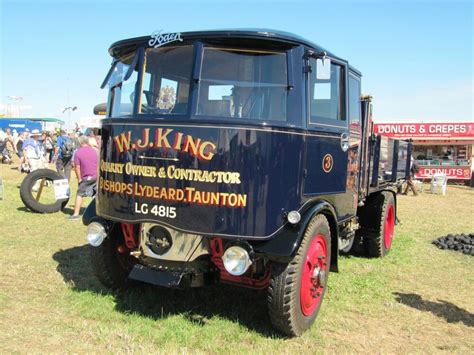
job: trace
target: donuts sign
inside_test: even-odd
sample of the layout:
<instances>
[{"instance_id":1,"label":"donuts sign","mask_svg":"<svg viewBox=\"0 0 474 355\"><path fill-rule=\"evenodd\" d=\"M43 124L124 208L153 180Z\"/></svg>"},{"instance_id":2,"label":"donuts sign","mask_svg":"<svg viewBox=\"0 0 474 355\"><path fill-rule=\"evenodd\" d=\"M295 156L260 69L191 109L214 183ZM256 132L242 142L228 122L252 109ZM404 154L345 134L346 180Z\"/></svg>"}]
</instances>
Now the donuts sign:
<instances>
[{"instance_id":1,"label":"donuts sign","mask_svg":"<svg viewBox=\"0 0 474 355\"><path fill-rule=\"evenodd\" d=\"M474 137L474 123L470 123L466 122L462 123L452 123L378 123L374 124L374 129L375 133L388 137L398 138L433 137Z\"/></svg>"}]
</instances>

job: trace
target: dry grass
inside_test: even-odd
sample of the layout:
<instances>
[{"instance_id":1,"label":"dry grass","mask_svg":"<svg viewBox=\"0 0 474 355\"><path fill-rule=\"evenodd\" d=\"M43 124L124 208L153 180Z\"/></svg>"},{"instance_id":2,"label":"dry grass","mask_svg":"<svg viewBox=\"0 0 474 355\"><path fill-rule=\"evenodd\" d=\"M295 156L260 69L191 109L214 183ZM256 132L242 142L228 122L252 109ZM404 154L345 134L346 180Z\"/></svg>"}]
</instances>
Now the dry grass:
<instances>
[{"instance_id":1,"label":"dry grass","mask_svg":"<svg viewBox=\"0 0 474 355\"><path fill-rule=\"evenodd\" d=\"M418 197L399 196L399 217L402 222L397 228L392 252L385 259L369 259L341 256L339 274L330 274L328 294L315 326L300 338L286 340L273 331L266 316L264 294L228 287L213 287L196 292L177 292L147 286L121 293L112 293L101 286L91 274L88 250L84 240L85 228L80 222L68 222L64 213L47 215L33 214L24 209L19 197L20 174L1 164L0 173L6 186L4 200L0 202L0 243L3 247L0 262L0 353L22 352L111 352L222 353L226 352L267 353L375 352L379 353L448 352L469 353L474 349L473 331L474 327L474 258L458 253L438 250L430 243L434 238L452 232L474 232L474 190L464 187L449 186L447 196L424 194Z\"/></svg>"}]
</instances>

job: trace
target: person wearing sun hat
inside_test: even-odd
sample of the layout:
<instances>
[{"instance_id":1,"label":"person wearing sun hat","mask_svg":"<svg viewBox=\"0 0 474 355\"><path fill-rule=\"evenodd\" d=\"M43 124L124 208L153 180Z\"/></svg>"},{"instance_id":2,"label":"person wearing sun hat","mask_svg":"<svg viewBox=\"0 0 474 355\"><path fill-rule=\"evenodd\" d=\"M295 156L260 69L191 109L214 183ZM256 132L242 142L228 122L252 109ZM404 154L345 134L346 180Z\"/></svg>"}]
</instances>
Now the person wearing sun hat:
<instances>
[{"instance_id":1,"label":"person wearing sun hat","mask_svg":"<svg viewBox=\"0 0 474 355\"><path fill-rule=\"evenodd\" d=\"M41 168L41 158L42 154L41 149L41 145L39 139L41 136L41 132L38 130L32 130L28 138L24 141L22 146L23 156L25 160L24 163L28 165L30 172Z\"/></svg>"}]
</instances>

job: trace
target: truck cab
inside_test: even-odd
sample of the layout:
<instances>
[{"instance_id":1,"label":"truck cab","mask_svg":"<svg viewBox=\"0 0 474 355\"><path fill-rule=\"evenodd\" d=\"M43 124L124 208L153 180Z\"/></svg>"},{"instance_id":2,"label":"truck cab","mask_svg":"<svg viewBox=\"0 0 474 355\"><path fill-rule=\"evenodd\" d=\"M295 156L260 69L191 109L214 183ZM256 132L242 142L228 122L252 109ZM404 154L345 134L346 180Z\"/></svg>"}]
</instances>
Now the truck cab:
<instances>
[{"instance_id":1,"label":"truck cab","mask_svg":"<svg viewBox=\"0 0 474 355\"><path fill-rule=\"evenodd\" d=\"M329 271L336 270L339 251L348 252L355 245L364 248L371 256L384 256L390 250L396 216L396 189L406 176L409 145L404 142L387 142L371 134L371 98L361 98L361 74L346 61L309 41L292 34L270 30L231 30L177 33L156 32L149 36L116 42L108 49L113 61L101 87L108 88L107 117L103 120L97 195L84 215L95 273L104 284L111 287L124 287L134 280L175 288L199 287L220 282L269 291L269 317L279 330L290 335L299 335L314 322L325 294Z\"/></svg>"}]
</instances>

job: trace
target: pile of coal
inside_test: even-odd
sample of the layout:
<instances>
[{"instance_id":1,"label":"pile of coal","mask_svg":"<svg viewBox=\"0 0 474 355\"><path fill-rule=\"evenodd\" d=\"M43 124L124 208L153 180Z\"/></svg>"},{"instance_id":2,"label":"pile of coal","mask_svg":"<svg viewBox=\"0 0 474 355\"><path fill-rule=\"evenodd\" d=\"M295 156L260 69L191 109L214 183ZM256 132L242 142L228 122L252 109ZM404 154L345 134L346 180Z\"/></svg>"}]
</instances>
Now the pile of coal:
<instances>
[{"instance_id":1,"label":"pile of coal","mask_svg":"<svg viewBox=\"0 0 474 355\"><path fill-rule=\"evenodd\" d=\"M446 249L458 251L468 255L474 256L474 233L466 234L458 234L457 235L451 234L437 238L432 243L441 249Z\"/></svg>"}]
</instances>

